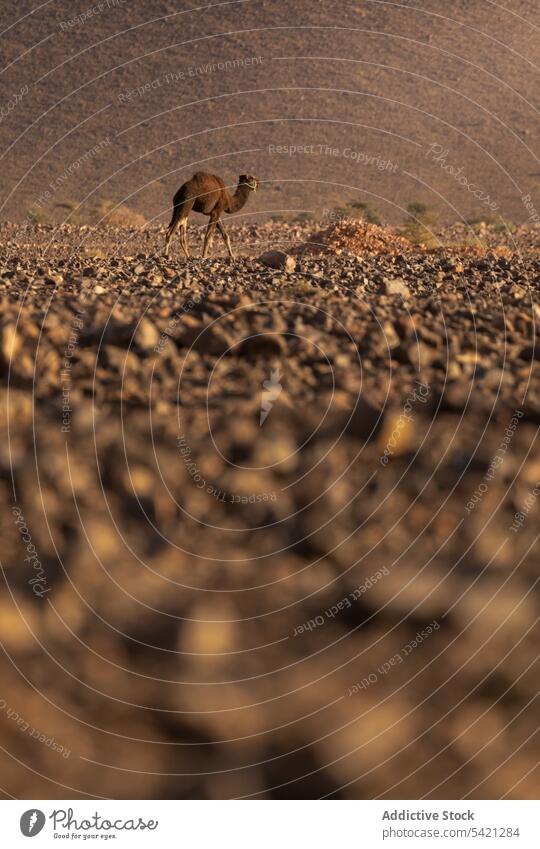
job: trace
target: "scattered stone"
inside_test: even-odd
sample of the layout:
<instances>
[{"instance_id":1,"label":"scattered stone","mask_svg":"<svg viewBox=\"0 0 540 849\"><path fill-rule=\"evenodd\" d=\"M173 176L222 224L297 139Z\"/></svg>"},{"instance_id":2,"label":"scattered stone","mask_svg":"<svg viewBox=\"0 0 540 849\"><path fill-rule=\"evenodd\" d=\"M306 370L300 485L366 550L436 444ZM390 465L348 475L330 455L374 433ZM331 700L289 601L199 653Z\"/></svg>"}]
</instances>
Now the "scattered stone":
<instances>
[{"instance_id":1,"label":"scattered stone","mask_svg":"<svg viewBox=\"0 0 540 849\"><path fill-rule=\"evenodd\" d=\"M206 324L192 317L188 316L183 319L182 324L178 330L174 332L173 337L179 347L188 348L203 354L207 354L213 356L222 356L228 352L233 343L226 334L216 323L212 324Z\"/></svg>"},{"instance_id":2,"label":"scattered stone","mask_svg":"<svg viewBox=\"0 0 540 849\"><path fill-rule=\"evenodd\" d=\"M137 347L143 351L148 351L152 349L158 344L160 337L160 333L156 327L148 318L144 317L139 323L134 333L134 341Z\"/></svg>"},{"instance_id":3,"label":"scattered stone","mask_svg":"<svg viewBox=\"0 0 540 849\"><path fill-rule=\"evenodd\" d=\"M384 410L379 408L362 396L356 400L355 407L347 417L343 417L345 424L345 432L355 438L363 440L374 438L377 434L383 423L384 419Z\"/></svg>"},{"instance_id":4,"label":"scattered stone","mask_svg":"<svg viewBox=\"0 0 540 849\"><path fill-rule=\"evenodd\" d=\"M296 268L296 260L291 256L279 250L270 250L262 254L259 259L265 266L276 269L282 269L289 273L294 272Z\"/></svg>"},{"instance_id":5,"label":"scattered stone","mask_svg":"<svg viewBox=\"0 0 540 849\"><path fill-rule=\"evenodd\" d=\"M282 335L275 333L265 333L250 336L243 340L235 351L240 356L269 358L278 357L284 354L286 350L286 345L285 340Z\"/></svg>"},{"instance_id":6,"label":"scattered stone","mask_svg":"<svg viewBox=\"0 0 540 849\"><path fill-rule=\"evenodd\" d=\"M0 351L5 366L9 366L12 359L18 355L21 350L22 344L22 339L21 334L17 332L16 324L8 322L0 326Z\"/></svg>"}]
</instances>

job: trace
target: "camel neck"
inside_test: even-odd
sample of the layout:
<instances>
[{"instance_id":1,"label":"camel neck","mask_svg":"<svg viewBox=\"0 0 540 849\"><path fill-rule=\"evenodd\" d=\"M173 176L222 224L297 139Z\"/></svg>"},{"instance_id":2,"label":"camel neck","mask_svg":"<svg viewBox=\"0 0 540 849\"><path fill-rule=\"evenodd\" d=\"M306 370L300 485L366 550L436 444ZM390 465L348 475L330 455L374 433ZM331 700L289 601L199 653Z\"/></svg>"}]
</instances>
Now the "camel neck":
<instances>
[{"instance_id":1,"label":"camel neck","mask_svg":"<svg viewBox=\"0 0 540 849\"><path fill-rule=\"evenodd\" d=\"M242 208L246 203L251 190L244 182L243 184L239 184L234 194L231 198L228 210L230 212L235 212Z\"/></svg>"}]
</instances>

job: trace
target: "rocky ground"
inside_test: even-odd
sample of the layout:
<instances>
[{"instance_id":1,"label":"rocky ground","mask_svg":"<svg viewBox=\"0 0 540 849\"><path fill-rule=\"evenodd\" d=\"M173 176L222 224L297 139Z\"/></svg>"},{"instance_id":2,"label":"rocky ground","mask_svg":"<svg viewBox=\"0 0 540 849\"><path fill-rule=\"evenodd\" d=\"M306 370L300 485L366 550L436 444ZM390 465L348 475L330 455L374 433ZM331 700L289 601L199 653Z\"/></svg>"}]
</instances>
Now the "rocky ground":
<instances>
[{"instance_id":1,"label":"rocky ground","mask_svg":"<svg viewBox=\"0 0 540 849\"><path fill-rule=\"evenodd\" d=\"M2 541L0 753L3 794L26 798L125 797L535 798L539 789L537 722L538 592L537 497L540 493L540 367L536 336L540 319L538 231L484 232L484 248L461 247L462 231L441 234L442 247L429 251L389 239L382 253L361 248L368 231L359 227L353 245L306 247L315 225L268 224L230 228L241 257L233 264L218 252L209 260L163 259L161 231L4 226L0 227L1 367L0 518ZM286 251L290 258L274 257L262 263L260 255L271 248Z\"/></svg>"}]
</instances>

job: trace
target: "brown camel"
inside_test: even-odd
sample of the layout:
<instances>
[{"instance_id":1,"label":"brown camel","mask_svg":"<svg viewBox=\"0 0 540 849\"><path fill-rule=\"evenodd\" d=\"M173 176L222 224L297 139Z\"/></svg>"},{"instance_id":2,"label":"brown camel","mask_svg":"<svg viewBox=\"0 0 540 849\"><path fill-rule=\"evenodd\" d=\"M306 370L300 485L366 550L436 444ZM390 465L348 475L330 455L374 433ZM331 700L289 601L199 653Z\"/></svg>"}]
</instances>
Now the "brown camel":
<instances>
[{"instance_id":1,"label":"brown camel","mask_svg":"<svg viewBox=\"0 0 540 849\"><path fill-rule=\"evenodd\" d=\"M206 257L212 243L214 232L217 227L224 241L230 257L234 259L229 237L220 218L223 213L235 213L245 205L251 191L256 191L259 182L251 175L241 175L235 193L231 195L222 179L217 176L203 172L196 172L193 177L182 185L176 193L173 200L173 215L167 231L165 250L165 256L168 256L171 239L178 228L181 228L180 236L181 246L187 260L189 256L187 240L187 228L188 216L192 210L209 216L209 222L206 229L202 258Z\"/></svg>"}]
</instances>

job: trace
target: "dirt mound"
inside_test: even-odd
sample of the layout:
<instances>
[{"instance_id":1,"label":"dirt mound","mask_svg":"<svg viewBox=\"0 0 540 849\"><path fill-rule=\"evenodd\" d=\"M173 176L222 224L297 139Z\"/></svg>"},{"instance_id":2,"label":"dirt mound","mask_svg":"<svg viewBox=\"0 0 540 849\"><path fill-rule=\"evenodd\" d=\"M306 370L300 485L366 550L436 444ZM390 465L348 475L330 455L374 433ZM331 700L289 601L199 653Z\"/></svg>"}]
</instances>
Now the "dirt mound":
<instances>
[{"instance_id":1,"label":"dirt mound","mask_svg":"<svg viewBox=\"0 0 540 849\"><path fill-rule=\"evenodd\" d=\"M357 256L370 256L385 253L406 253L411 251L413 247L410 242L397 234L392 229L361 221L340 221L312 234L302 252L316 253L351 254Z\"/></svg>"}]
</instances>

